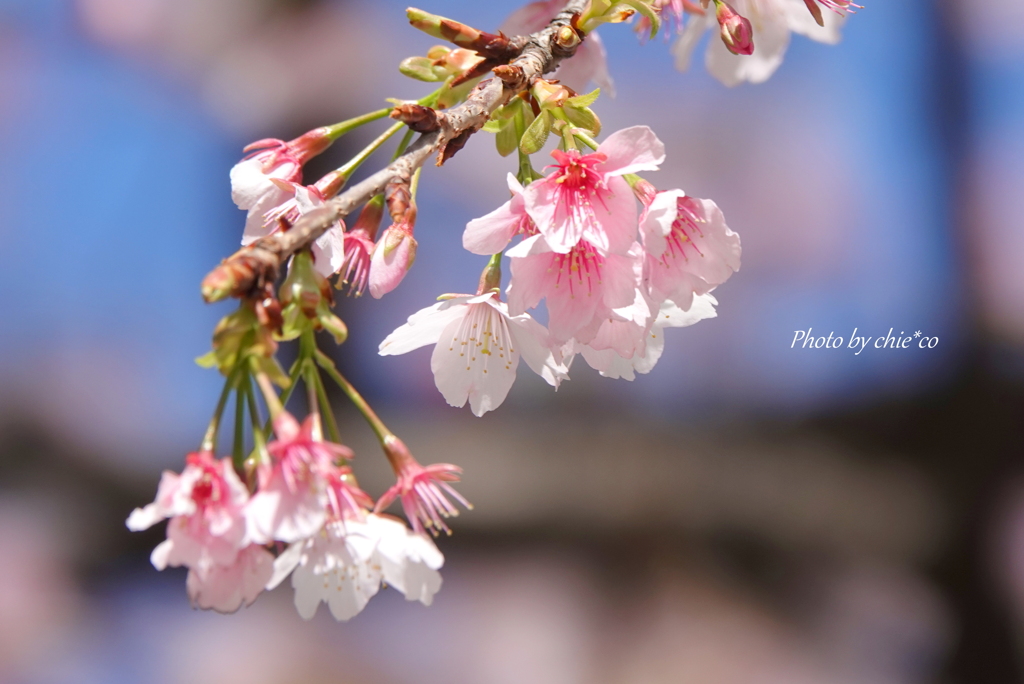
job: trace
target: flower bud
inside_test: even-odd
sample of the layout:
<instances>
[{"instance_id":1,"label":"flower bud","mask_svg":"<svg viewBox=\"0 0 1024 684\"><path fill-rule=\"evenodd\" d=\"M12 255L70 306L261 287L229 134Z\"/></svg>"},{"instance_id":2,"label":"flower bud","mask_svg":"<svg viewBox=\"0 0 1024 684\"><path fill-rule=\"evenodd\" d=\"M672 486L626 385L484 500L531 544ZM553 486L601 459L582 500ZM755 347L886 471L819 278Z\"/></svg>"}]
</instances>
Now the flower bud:
<instances>
[{"instance_id":1,"label":"flower bud","mask_svg":"<svg viewBox=\"0 0 1024 684\"><path fill-rule=\"evenodd\" d=\"M716 17L720 25L720 32L723 42L729 51L738 55L750 55L754 52L753 33L749 20L736 12L730 5L720 0L716 0Z\"/></svg>"},{"instance_id":2,"label":"flower bud","mask_svg":"<svg viewBox=\"0 0 1024 684\"><path fill-rule=\"evenodd\" d=\"M543 79L537 79L531 88L531 94L537 102L542 108L551 108L562 107L564 104L573 94L568 88L560 84L550 82Z\"/></svg>"},{"instance_id":3,"label":"flower bud","mask_svg":"<svg viewBox=\"0 0 1024 684\"><path fill-rule=\"evenodd\" d=\"M626 178L627 182L630 182L635 196L645 207L649 206L657 194L657 188L648 181L638 176L634 176L635 182L630 178ZM633 174L626 174L630 176Z\"/></svg>"},{"instance_id":4,"label":"flower bud","mask_svg":"<svg viewBox=\"0 0 1024 684\"><path fill-rule=\"evenodd\" d=\"M415 260L417 245L412 233L412 226L407 224L396 224L389 227L378 242L372 256L368 282L371 295L375 298L380 298L397 287L403 279Z\"/></svg>"}]
</instances>

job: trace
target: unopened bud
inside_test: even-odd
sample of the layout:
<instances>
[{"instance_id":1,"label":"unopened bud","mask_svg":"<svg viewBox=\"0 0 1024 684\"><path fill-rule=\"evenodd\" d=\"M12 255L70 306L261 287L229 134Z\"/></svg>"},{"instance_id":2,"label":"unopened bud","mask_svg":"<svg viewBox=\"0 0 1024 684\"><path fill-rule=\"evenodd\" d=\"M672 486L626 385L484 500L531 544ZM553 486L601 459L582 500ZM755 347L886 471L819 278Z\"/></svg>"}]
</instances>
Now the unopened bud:
<instances>
[{"instance_id":1,"label":"unopened bud","mask_svg":"<svg viewBox=\"0 0 1024 684\"><path fill-rule=\"evenodd\" d=\"M531 88L531 93L535 99L542 108L554 108L563 106L566 100L572 96L572 92L563 85L541 79L537 79Z\"/></svg>"},{"instance_id":2,"label":"unopened bud","mask_svg":"<svg viewBox=\"0 0 1024 684\"><path fill-rule=\"evenodd\" d=\"M409 126L414 132L425 133L435 131L441 127L440 115L433 108L414 103L404 103L395 107L390 114L390 118L401 121Z\"/></svg>"},{"instance_id":3,"label":"unopened bud","mask_svg":"<svg viewBox=\"0 0 1024 684\"><path fill-rule=\"evenodd\" d=\"M461 47L471 47L481 39L482 32L460 22L414 8L406 9L408 20L412 26L434 37L449 41Z\"/></svg>"},{"instance_id":4,"label":"unopened bud","mask_svg":"<svg viewBox=\"0 0 1024 684\"><path fill-rule=\"evenodd\" d=\"M482 272L479 281L477 295L501 288L501 254L494 255Z\"/></svg>"},{"instance_id":5,"label":"unopened bud","mask_svg":"<svg viewBox=\"0 0 1024 684\"><path fill-rule=\"evenodd\" d=\"M657 193L657 188L650 182L638 176L628 173L626 179L630 184L636 197L645 207L650 205Z\"/></svg>"},{"instance_id":6,"label":"unopened bud","mask_svg":"<svg viewBox=\"0 0 1024 684\"><path fill-rule=\"evenodd\" d=\"M368 283L371 295L375 298L379 298L396 288L413 264L416 256L417 243L412 234L412 226L397 224L388 228L377 245L372 256Z\"/></svg>"},{"instance_id":7,"label":"unopened bud","mask_svg":"<svg viewBox=\"0 0 1024 684\"><path fill-rule=\"evenodd\" d=\"M738 55L750 55L754 52L753 33L749 20L738 13L729 5L721 0L716 0L716 17L720 25L720 32L723 42L729 51Z\"/></svg>"},{"instance_id":8,"label":"unopened bud","mask_svg":"<svg viewBox=\"0 0 1024 684\"><path fill-rule=\"evenodd\" d=\"M570 26L562 26L555 35L555 42L560 49L567 50L571 50L580 44L581 39L578 33Z\"/></svg>"},{"instance_id":9,"label":"unopened bud","mask_svg":"<svg viewBox=\"0 0 1024 684\"><path fill-rule=\"evenodd\" d=\"M499 65L493 69L493 73L507 86L511 89L518 91L526 84L526 76L524 70L519 65Z\"/></svg>"},{"instance_id":10,"label":"unopened bud","mask_svg":"<svg viewBox=\"0 0 1024 684\"><path fill-rule=\"evenodd\" d=\"M398 224L404 221L412 206L412 201L410 182L406 179L399 179L390 183L386 186L384 195L388 210L394 224Z\"/></svg>"}]
</instances>

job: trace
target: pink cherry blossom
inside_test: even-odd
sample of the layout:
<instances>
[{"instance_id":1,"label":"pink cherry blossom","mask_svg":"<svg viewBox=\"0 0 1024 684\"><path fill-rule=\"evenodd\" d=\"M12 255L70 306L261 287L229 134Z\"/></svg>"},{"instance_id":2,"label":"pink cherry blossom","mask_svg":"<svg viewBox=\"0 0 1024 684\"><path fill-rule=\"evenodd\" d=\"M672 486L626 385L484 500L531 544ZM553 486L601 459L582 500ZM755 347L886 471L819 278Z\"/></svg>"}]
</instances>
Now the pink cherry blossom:
<instances>
[{"instance_id":1,"label":"pink cherry blossom","mask_svg":"<svg viewBox=\"0 0 1024 684\"><path fill-rule=\"evenodd\" d=\"M525 208L552 251L563 254L570 252L581 240L585 240L602 255L611 253L626 254L636 239L637 213L633 192L620 176L645 170L656 170L665 157L664 145L647 126L636 126L615 132L603 141L595 153L584 155L575 150L551 152L557 162L548 176L530 184L523 191Z\"/></svg>"},{"instance_id":2,"label":"pink cherry blossom","mask_svg":"<svg viewBox=\"0 0 1024 684\"><path fill-rule=\"evenodd\" d=\"M646 374L652 370L662 355L664 348L664 329L668 327L685 327L717 315L714 308L717 302L711 294L695 296L689 309L685 311L671 302L663 302L653 317L649 320L643 336L643 344L637 344L632 356L624 357L611 344L601 350L591 346L577 344L575 350L582 355L589 365L606 377L634 380L636 373ZM609 327L621 327L618 333L636 339L634 321L609 322ZM602 332L611 337L616 332L609 330Z\"/></svg>"},{"instance_id":3,"label":"pink cherry blossom","mask_svg":"<svg viewBox=\"0 0 1024 684\"><path fill-rule=\"evenodd\" d=\"M756 47L751 55L733 55L721 40L714 38L709 41L706 56L706 65L709 72L727 86L734 86L742 82L759 83L766 81L781 64L788 46L791 32L799 33L819 42L833 44L839 41L843 17L831 12L825 14L822 27L818 25L802 0L733 0L735 11L750 21ZM684 71L688 68L693 51L706 31L719 28L714 13L709 12L704 16L694 15L690 17L682 34L672 49L677 69Z\"/></svg>"},{"instance_id":4,"label":"pink cherry blossom","mask_svg":"<svg viewBox=\"0 0 1024 684\"><path fill-rule=\"evenodd\" d=\"M282 412L275 420L274 424L277 440L270 442L267 447L273 462L260 464L257 471L258 489L249 502L245 511L250 538L259 543L268 543L274 540L290 543L313 535L322 527L327 518L327 475L333 471L336 460L352 458L352 451L345 446L321 440L316 433L319 416L313 413L300 425L288 412Z\"/></svg>"},{"instance_id":5,"label":"pink cherry blossom","mask_svg":"<svg viewBox=\"0 0 1024 684\"><path fill-rule=\"evenodd\" d=\"M171 566L189 566L187 588L194 605L229 613L253 601L269 579L274 558L262 547L249 543L243 509L248 499L248 491L234 472L230 459L216 461L210 452L200 452L188 455L186 468L180 476L170 472L164 472L155 502L133 512L127 522L129 529L136 531L146 529L164 518L169 518L166 540L154 549L150 560L159 571Z\"/></svg>"},{"instance_id":6,"label":"pink cherry blossom","mask_svg":"<svg viewBox=\"0 0 1024 684\"><path fill-rule=\"evenodd\" d=\"M176 566L185 565L192 567L202 562L230 564L239 550L248 544L243 508L248 498L248 491L236 474L229 459L216 460L210 452L199 452L188 455L185 468L180 476L168 471L163 474L155 501L143 508L134 510L127 520L127 527L133 531L145 530L165 518L170 518L166 540L155 549L152 557L154 565L161 570L168 565Z\"/></svg>"},{"instance_id":7,"label":"pink cherry blossom","mask_svg":"<svg viewBox=\"0 0 1024 684\"><path fill-rule=\"evenodd\" d=\"M640 229L645 248L644 279L652 298L659 301L669 298L685 310L689 308L693 296L706 293L723 283L740 267L741 245L739 236L728 228L721 210L713 201L689 197L681 190L670 190L657 193L643 212Z\"/></svg>"},{"instance_id":8,"label":"pink cherry blossom","mask_svg":"<svg viewBox=\"0 0 1024 684\"><path fill-rule=\"evenodd\" d=\"M296 183L301 182L302 168L307 161L327 148L332 142L327 128L318 128L288 142L276 139L266 139L254 142L243 150L251 154L234 166L230 173L232 188L232 198L240 209L247 210L253 208L263 196L275 190L274 180Z\"/></svg>"},{"instance_id":9,"label":"pink cherry blossom","mask_svg":"<svg viewBox=\"0 0 1024 684\"><path fill-rule=\"evenodd\" d=\"M371 296L378 299L395 289L402 281L415 260L417 243L413 236L413 225L406 223L399 223L391 226L385 231L375 246L371 260L368 281Z\"/></svg>"},{"instance_id":10,"label":"pink cherry blossom","mask_svg":"<svg viewBox=\"0 0 1024 684\"><path fill-rule=\"evenodd\" d=\"M582 240L565 255L553 251L542 236L538 235L527 239L507 252L511 260L511 279L508 289L509 311L518 316L545 299L549 315L548 326L552 344L560 345L572 338L588 338L583 331L593 324L599 325L599 318L609 311L632 303L638 282L637 267L641 253L638 244L634 242L630 253L624 255L611 253L604 256L587 240Z\"/></svg>"},{"instance_id":11,"label":"pink cherry blossom","mask_svg":"<svg viewBox=\"0 0 1024 684\"><path fill-rule=\"evenodd\" d=\"M276 191L265 196L251 209L247 218L242 240L243 245L250 244L256 240L293 224L304 215L325 205L325 193L315 185L307 186L275 180ZM311 248L314 259L314 267L323 277L328 277L342 269L345 259L345 225L340 220L312 243Z\"/></svg>"},{"instance_id":12,"label":"pink cherry blossom","mask_svg":"<svg viewBox=\"0 0 1024 684\"><path fill-rule=\"evenodd\" d=\"M509 173L507 179L508 186L512 194L512 198L497 209L482 217L473 220L468 223L463 234L463 247L474 254L491 255L503 251L510 241L517 235L533 235L537 233L536 226L526 211L522 186L513 174Z\"/></svg>"},{"instance_id":13,"label":"pink cherry blossom","mask_svg":"<svg viewBox=\"0 0 1024 684\"><path fill-rule=\"evenodd\" d=\"M458 516L458 510L447 498L446 493L467 508L472 506L448 483L460 481L461 468L450 464L434 464L425 467L418 463L401 440L391 434L385 440L385 451L397 478L396 484L385 492L376 503L375 512L379 512L387 508L396 498L401 500L402 507L415 532L423 533L425 528L435 535L442 531L451 533L443 518Z\"/></svg>"},{"instance_id":14,"label":"pink cherry blossom","mask_svg":"<svg viewBox=\"0 0 1024 684\"><path fill-rule=\"evenodd\" d=\"M203 564L190 568L186 581L187 590L193 605L205 609L211 609L224 613L234 612L243 605L251 605L262 591L272 576L274 556L261 546L252 544L239 552L234 561L228 565L211 565Z\"/></svg>"},{"instance_id":15,"label":"pink cherry blossom","mask_svg":"<svg viewBox=\"0 0 1024 684\"><path fill-rule=\"evenodd\" d=\"M520 357L539 375L556 388L568 372L553 356L548 346L548 331L528 314L510 316L506 305L494 291L474 296L466 295L453 297L421 310L409 317L408 321L393 332L379 345L380 355L399 355L430 344L435 345L431 360L436 385L450 405L462 408L468 400L474 414L479 416L498 407L505 399L514 381Z\"/></svg>"},{"instance_id":16,"label":"pink cherry blossom","mask_svg":"<svg viewBox=\"0 0 1024 684\"><path fill-rule=\"evenodd\" d=\"M580 92L585 91L589 83L593 82L600 87L605 94L615 97L614 84L608 72L606 52L600 37L596 31L591 31L584 42L580 44L572 57L561 62L552 77ZM565 6L567 0L542 0L525 5L512 13L500 27L501 31L510 36L521 35L528 35L545 27Z\"/></svg>"}]
</instances>

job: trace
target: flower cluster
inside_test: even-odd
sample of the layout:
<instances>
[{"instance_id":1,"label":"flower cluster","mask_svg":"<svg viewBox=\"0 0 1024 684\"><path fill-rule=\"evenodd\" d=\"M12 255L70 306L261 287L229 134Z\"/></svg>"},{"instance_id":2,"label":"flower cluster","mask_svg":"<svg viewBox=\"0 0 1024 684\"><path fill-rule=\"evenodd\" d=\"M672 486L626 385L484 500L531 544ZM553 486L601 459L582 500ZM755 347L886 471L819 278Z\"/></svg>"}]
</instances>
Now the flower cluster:
<instances>
[{"instance_id":1,"label":"flower cluster","mask_svg":"<svg viewBox=\"0 0 1024 684\"><path fill-rule=\"evenodd\" d=\"M210 451L191 454L181 475L165 471L154 502L133 512L127 520L128 528L137 532L168 518L167 539L152 552L151 561L159 571L169 566L188 566L187 589L194 606L230 613L253 602L264 589L273 589L291 574L298 613L309 620L322 600L337 620L347 620L359 612L385 581L409 598L429 605L441 585L442 555L424 531L424 511L428 511L427 526L447 529L440 516L458 514L443 492L468 505L448 483L459 480L454 466L420 466L402 445L399 482L376 503L359 488L347 463L354 454L346 447L319 437L318 414L311 414L301 425L285 410L273 422L277 438L265 447L270 459L257 463L253 491L241 481L230 459L216 460ZM414 530L400 521L380 513L394 498L398 491ZM290 545L275 557L269 549L280 549L282 544Z\"/></svg>"},{"instance_id":2,"label":"flower cluster","mask_svg":"<svg viewBox=\"0 0 1024 684\"><path fill-rule=\"evenodd\" d=\"M635 173L656 170L665 159L664 145L647 126L637 126L613 133L589 155L575 149L555 150L548 174L523 187L511 174L508 179L513 198L491 213L469 223L463 235L464 247L475 254L500 254L517 235L522 240L506 252L512 271L505 304L493 283L482 283L479 294L452 296L415 314L380 344L381 355L399 354L435 343L431 364L437 386L450 404L462 407L468 400L476 416L500 406L512 386L519 358L555 388L566 377L576 354L603 375L628 379L651 370L663 351L662 329L689 325L715 315L713 290L740 268L740 238L726 226L723 214L713 201L689 197L681 190L659 191ZM527 313L545 300L549 326L542 326Z\"/></svg>"},{"instance_id":3,"label":"flower cluster","mask_svg":"<svg viewBox=\"0 0 1024 684\"><path fill-rule=\"evenodd\" d=\"M488 259L474 292L443 294L380 342L380 355L395 355L433 344L431 366L437 387L448 402L480 416L502 404L513 385L520 360L555 389L566 379L577 355L603 376L630 380L653 369L663 353L665 328L689 326L717 315L713 291L740 268L741 246L716 203L674 189L660 190L640 175L658 171L666 148L650 128L638 124L601 138L602 122L592 107L601 95L614 91L598 27L631 21L646 40L663 29L680 35L674 49L678 66L685 67L698 40L717 25L708 49L708 67L726 84L763 81L779 66L791 31L834 43L842 17L860 7L849 0L620 0L540 0L517 10L496 34L412 8L406 11L411 26L448 43L400 61L399 72L436 88L418 100L388 100L394 105L317 129L289 141L270 139L253 142L230 173L232 198L246 216L241 248L207 275L200 290L208 302L234 297L241 303L215 327L211 351L196 362L224 374L224 387L204 436L180 474L165 471L154 502L132 512L126 525L140 531L167 519L166 539L150 555L155 568L186 567L188 596L196 607L231 613L291 577L296 608L308 620L323 601L339 621L361 611L384 583L427 605L440 588L443 557L433 540L468 503L453 487L463 471L455 464L421 465L319 346L318 331L342 345L350 333L334 308L334 286L379 299L399 286L416 259L419 176L427 157L442 165L479 130L493 133L498 154L518 157L517 174L508 174L509 201L464 227L462 247ZM324 377L331 380L370 425L396 480L375 502L359 487L351 465L354 453L343 445ZM348 161L310 184L303 179L306 164L343 135L388 117L397 120ZM362 164L404 130L390 165L345 189ZM230 457L218 459L222 421L234 399ZM301 423L287 408L298 386L304 386L306 414ZM554 137L553 162L539 173L531 161ZM287 371L277 360L280 344L292 344L294 361ZM404 511L407 523L384 512L395 503ZM511 276L503 289L502 262ZM589 81L601 87L586 94Z\"/></svg>"}]
</instances>

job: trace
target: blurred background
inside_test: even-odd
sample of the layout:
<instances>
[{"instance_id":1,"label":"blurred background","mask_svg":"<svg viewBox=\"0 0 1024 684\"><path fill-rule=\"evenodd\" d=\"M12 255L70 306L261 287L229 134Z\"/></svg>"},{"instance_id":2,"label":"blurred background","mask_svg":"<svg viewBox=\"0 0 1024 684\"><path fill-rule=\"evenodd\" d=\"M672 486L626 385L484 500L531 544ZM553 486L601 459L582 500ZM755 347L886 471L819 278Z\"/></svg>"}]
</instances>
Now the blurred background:
<instances>
[{"instance_id":1,"label":"blurred background","mask_svg":"<svg viewBox=\"0 0 1024 684\"><path fill-rule=\"evenodd\" d=\"M441 171L427 169L421 185L418 262L401 288L384 299L339 302L352 333L337 359L424 463L450 460L466 468L463 492L476 506L439 545L447 557L444 589L428 609L385 589L353 622L337 625L324 610L305 624L282 587L232 618L190 610L182 570L154 571L147 557L164 530L130 535L123 522L133 507L151 501L162 468L180 469L183 455L199 442L221 381L192 363L231 304L203 306L197 284L208 269L237 246L244 217L230 201L227 171L252 139L284 138L382 106L384 97L420 97L428 86L401 78L395 64L437 43L407 26L398 0L0 0L0 351L0 684L206 683L881 684L1021 682L1024 671L1024 70L1024 5L1018 0L910 0L871 3L848 22L837 48L795 37L783 66L767 84L725 89L696 65L680 75L661 39L641 47L628 26L602 28L618 97L597 103L606 131L649 123L667 144L669 159L652 181L716 200L745 244L742 270L718 291L719 318L667 334L668 348L656 371L631 383L603 379L581 363L557 394L525 370L502 409L481 419L447 406L434 387L427 349L401 357L377 357L378 341L439 293L472 289L484 260L460 250L462 228L507 198L503 175L514 167L482 132ZM794 332L810 328L814 336L914 332L940 339L933 349L792 349ZM339 401L344 435L360 455L355 470L371 495L389 486L387 469L365 426ZM423 7L485 29L496 29L515 4L444 0ZM369 126L347 137L309 167L308 180L341 163L379 131Z\"/></svg>"}]
</instances>

